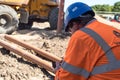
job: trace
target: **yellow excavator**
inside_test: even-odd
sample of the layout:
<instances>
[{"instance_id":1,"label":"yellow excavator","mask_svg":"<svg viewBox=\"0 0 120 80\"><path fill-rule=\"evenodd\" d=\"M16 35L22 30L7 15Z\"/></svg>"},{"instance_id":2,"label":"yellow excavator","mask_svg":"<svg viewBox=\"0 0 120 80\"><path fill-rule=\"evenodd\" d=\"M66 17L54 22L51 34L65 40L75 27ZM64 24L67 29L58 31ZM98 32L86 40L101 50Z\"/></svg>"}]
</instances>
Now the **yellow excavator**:
<instances>
[{"instance_id":1,"label":"yellow excavator","mask_svg":"<svg viewBox=\"0 0 120 80\"><path fill-rule=\"evenodd\" d=\"M57 28L58 12L59 11L58 6L58 0L0 0L0 34L10 34L16 30L19 29L30 29L32 26L34 21L40 22L47 21L50 23L50 29L55 29Z\"/></svg>"}]
</instances>

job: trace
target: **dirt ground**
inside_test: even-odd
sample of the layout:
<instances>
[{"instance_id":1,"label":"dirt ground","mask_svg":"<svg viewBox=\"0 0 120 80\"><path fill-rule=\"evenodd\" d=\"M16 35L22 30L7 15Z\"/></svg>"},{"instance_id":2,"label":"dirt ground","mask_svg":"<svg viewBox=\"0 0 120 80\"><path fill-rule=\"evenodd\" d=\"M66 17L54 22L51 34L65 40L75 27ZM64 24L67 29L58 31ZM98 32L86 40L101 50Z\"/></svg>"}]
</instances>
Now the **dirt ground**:
<instances>
[{"instance_id":1,"label":"dirt ground","mask_svg":"<svg viewBox=\"0 0 120 80\"><path fill-rule=\"evenodd\" d=\"M52 38L52 37L56 32L56 30L50 30L44 29L48 27L49 27L49 23L45 22L46 23L34 23L34 24L32 28L33 29L27 30L20 30L16 31L12 34L13 38L14 36L15 38L30 44L39 48L57 56L60 57L64 56L65 51L70 37L71 36L57 37ZM16 54L10 51L10 53L4 52L2 48L2 46L0 46L0 53L1 51L0 56L0 80L50 80L41 70L40 66L36 65L37 64L31 63L31 62ZM11 42L9 42L10 44L16 46L14 47L20 48L33 54L35 54L35 52L19 46L14 44ZM1 36L1 40L4 40L3 36L2 38Z\"/></svg>"}]
</instances>

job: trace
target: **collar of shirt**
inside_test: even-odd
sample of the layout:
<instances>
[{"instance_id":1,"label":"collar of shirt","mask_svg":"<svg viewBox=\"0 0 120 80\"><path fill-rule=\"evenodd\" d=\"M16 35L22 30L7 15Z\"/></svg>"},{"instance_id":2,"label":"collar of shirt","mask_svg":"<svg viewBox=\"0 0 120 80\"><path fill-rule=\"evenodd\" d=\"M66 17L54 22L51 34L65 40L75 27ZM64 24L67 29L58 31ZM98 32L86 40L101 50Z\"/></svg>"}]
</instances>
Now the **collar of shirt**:
<instances>
[{"instance_id":1,"label":"collar of shirt","mask_svg":"<svg viewBox=\"0 0 120 80\"><path fill-rule=\"evenodd\" d=\"M84 27L85 27L96 20L95 18L93 19L87 23Z\"/></svg>"}]
</instances>

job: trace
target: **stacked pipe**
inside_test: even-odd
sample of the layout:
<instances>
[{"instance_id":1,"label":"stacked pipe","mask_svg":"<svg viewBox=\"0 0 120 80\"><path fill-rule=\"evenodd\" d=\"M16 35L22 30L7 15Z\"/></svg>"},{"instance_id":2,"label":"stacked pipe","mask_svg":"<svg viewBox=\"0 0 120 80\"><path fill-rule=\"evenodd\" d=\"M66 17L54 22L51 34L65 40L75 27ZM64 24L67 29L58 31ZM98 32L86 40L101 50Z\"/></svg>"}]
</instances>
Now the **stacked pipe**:
<instances>
[{"instance_id":1,"label":"stacked pipe","mask_svg":"<svg viewBox=\"0 0 120 80\"><path fill-rule=\"evenodd\" d=\"M9 44L11 43L5 42L7 41L0 40L0 46L2 46L7 49L17 54L30 61L42 67L43 68L44 68L53 73L54 73L54 69L53 68L51 64L50 66L50 63L40 58L39 57L25 51L19 48L15 47L16 46ZM16 39L9 35L4 35L4 38L14 43L19 45L28 49L34 50L36 52L40 55L54 62L57 62L55 61L60 62L61 60L62 59L52 54L42 50L36 47L26 43L22 41Z\"/></svg>"}]
</instances>

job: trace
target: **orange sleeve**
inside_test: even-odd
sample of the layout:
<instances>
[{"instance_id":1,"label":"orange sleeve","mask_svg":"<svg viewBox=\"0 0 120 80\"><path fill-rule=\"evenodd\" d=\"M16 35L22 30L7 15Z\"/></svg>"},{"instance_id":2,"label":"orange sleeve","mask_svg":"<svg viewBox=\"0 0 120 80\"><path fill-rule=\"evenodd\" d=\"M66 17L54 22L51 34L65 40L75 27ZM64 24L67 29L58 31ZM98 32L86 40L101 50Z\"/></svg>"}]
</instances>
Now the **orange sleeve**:
<instances>
[{"instance_id":1,"label":"orange sleeve","mask_svg":"<svg viewBox=\"0 0 120 80\"><path fill-rule=\"evenodd\" d=\"M90 62L88 61L90 61L89 56L89 46L86 45L88 44L85 44L83 39L79 36L77 35L79 34L76 34L72 36L68 45L68 48L67 48L65 56L64 61L70 64L79 68L82 68L88 71L89 72L90 71L90 67L88 66L90 66ZM61 68L57 71L55 80L76 80L74 79L81 80L88 80L86 78L81 75L76 75L71 73L67 71L62 68Z\"/></svg>"}]
</instances>

